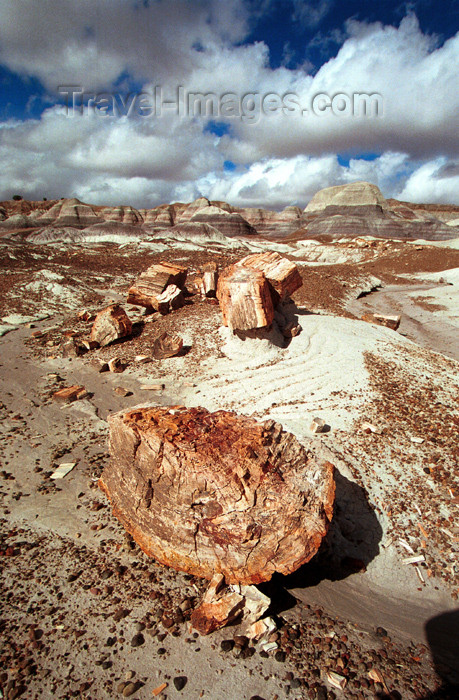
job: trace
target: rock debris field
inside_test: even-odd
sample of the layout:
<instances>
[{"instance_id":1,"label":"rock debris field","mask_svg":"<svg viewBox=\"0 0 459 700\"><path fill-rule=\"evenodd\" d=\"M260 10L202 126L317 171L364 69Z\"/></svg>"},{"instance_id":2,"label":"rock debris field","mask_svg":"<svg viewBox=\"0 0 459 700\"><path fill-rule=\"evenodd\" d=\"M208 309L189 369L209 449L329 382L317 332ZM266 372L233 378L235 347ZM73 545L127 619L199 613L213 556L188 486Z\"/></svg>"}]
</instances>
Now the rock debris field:
<instances>
[{"instance_id":1,"label":"rock debris field","mask_svg":"<svg viewBox=\"0 0 459 700\"><path fill-rule=\"evenodd\" d=\"M125 207L107 211L66 199L34 214L35 203L5 211L0 246L0 436L0 696L6 699L201 698L242 700L296 698L457 698L459 631L458 423L459 254L450 221L458 212L411 208L405 221L422 220L427 240L411 240L407 225L397 238L408 204L384 200L369 187L317 195L304 213L293 207L276 217L205 201L140 211ZM369 217L381 237L335 233L330 218ZM81 225L65 238L65 226L74 226L77 211ZM129 239L127 225L138 231Z\"/></svg>"}]
</instances>

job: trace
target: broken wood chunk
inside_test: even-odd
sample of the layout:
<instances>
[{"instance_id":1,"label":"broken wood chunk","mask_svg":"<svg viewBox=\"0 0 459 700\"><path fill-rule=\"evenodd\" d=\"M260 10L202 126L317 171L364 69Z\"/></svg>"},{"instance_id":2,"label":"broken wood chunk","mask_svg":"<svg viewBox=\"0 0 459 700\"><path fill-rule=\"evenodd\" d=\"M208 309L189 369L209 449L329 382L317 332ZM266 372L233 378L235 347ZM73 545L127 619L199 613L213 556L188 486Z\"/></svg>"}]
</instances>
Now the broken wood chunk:
<instances>
[{"instance_id":1,"label":"broken wood chunk","mask_svg":"<svg viewBox=\"0 0 459 700\"><path fill-rule=\"evenodd\" d=\"M99 344L97 341L85 340L81 340L82 344L86 349L88 351L99 348Z\"/></svg>"},{"instance_id":2,"label":"broken wood chunk","mask_svg":"<svg viewBox=\"0 0 459 700\"><path fill-rule=\"evenodd\" d=\"M324 420L320 418L316 417L314 417L312 422L310 426L310 431L315 434L324 432L324 431L326 424Z\"/></svg>"},{"instance_id":3,"label":"broken wood chunk","mask_svg":"<svg viewBox=\"0 0 459 700\"><path fill-rule=\"evenodd\" d=\"M72 462L70 463L61 463L54 472L50 475L50 479L56 480L64 478L76 465L76 462Z\"/></svg>"},{"instance_id":4,"label":"broken wood chunk","mask_svg":"<svg viewBox=\"0 0 459 700\"><path fill-rule=\"evenodd\" d=\"M393 330L398 330L401 320L401 316L395 315L391 316L378 314L374 313L365 313L361 318L361 320L371 323L387 327Z\"/></svg>"},{"instance_id":5,"label":"broken wood chunk","mask_svg":"<svg viewBox=\"0 0 459 700\"><path fill-rule=\"evenodd\" d=\"M223 318L223 324L233 330L248 330L270 326L274 317L274 309L268 283L262 272L235 264L226 268L221 272L218 282L217 294Z\"/></svg>"},{"instance_id":6,"label":"broken wood chunk","mask_svg":"<svg viewBox=\"0 0 459 700\"><path fill-rule=\"evenodd\" d=\"M249 638L254 638L254 634L262 634L267 630L265 625L252 629L269 607L271 600L254 586L234 584L225 585L223 574L215 574L210 583L202 599L201 603L193 612L191 618L191 624L201 635L206 635L236 621L243 623L244 627L241 632L245 634L246 629L253 635Z\"/></svg>"},{"instance_id":7,"label":"broken wood chunk","mask_svg":"<svg viewBox=\"0 0 459 700\"><path fill-rule=\"evenodd\" d=\"M210 412L203 408L179 407L138 407L109 416L109 447L111 459L99 482L112 503L114 513L144 552L161 563L207 579L221 573L228 584L251 584L269 580L276 571L285 574L293 572L315 555L332 519L335 488L332 465L316 457L293 436L273 421L260 423L250 418L225 411Z\"/></svg>"},{"instance_id":8,"label":"broken wood chunk","mask_svg":"<svg viewBox=\"0 0 459 700\"><path fill-rule=\"evenodd\" d=\"M166 359L177 355L183 350L183 339L176 334L172 334L165 332L154 341L152 348L152 356L156 359Z\"/></svg>"},{"instance_id":9,"label":"broken wood chunk","mask_svg":"<svg viewBox=\"0 0 459 700\"><path fill-rule=\"evenodd\" d=\"M78 341L73 337L65 340L60 346L60 350L64 358L73 357L79 357L85 354L88 350L83 342Z\"/></svg>"},{"instance_id":10,"label":"broken wood chunk","mask_svg":"<svg viewBox=\"0 0 459 700\"><path fill-rule=\"evenodd\" d=\"M194 610L191 616L191 625L195 629L202 635L206 635L233 622L241 616L243 608L244 599L243 595L232 588L224 586L224 576L221 574L216 574L211 580L210 584L204 595L199 607Z\"/></svg>"},{"instance_id":11,"label":"broken wood chunk","mask_svg":"<svg viewBox=\"0 0 459 700\"><path fill-rule=\"evenodd\" d=\"M157 310L163 315L167 315L172 310L178 309L184 305L184 298L182 292L176 285L172 284L167 286L165 290L157 297Z\"/></svg>"},{"instance_id":12,"label":"broken wood chunk","mask_svg":"<svg viewBox=\"0 0 459 700\"><path fill-rule=\"evenodd\" d=\"M134 361L141 364L145 364L151 362L152 360L151 356L143 355L137 355L136 357L135 355Z\"/></svg>"},{"instance_id":13,"label":"broken wood chunk","mask_svg":"<svg viewBox=\"0 0 459 700\"><path fill-rule=\"evenodd\" d=\"M108 367L110 372L115 373L122 373L124 370L126 366L121 360L120 358L116 357L112 358L108 361Z\"/></svg>"},{"instance_id":14,"label":"broken wood chunk","mask_svg":"<svg viewBox=\"0 0 459 700\"><path fill-rule=\"evenodd\" d=\"M237 265L252 268L262 272L268 281L273 298L274 305L290 297L295 291L301 287L303 283L302 278L297 265L286 258L275 252L266 252L247 256L237 263Z\"/></svg>"},{"instance_id":15,"label":"broken wood chunk","mask_svg":"<svg viewBox=\"0 0 459 700\"><path fill-rule=\"evenodd\" d=\"M218 268L216 262L211 262L206 264L202 267L203 272L201 284L202 292L205 297L211 298L215 298L216 296L218 281Z\"/></svg>"},{"instance_id":16,"label":"broken wood chunk","mask_svg":"<svg viewBox=\"0 0 459 700\"><path fill-rule=\"evenodd\" d=\"M187 269L167 262L161 262L151 266L144 272L139 277L128 291L127 303L139 306L156 309L158 308L158 298L169 285L174 285L180 289L184 288L187 274Z\"/></svg>"},{"instance_id":17,"label":"broken wood chunk","mask_svg":"<svg viewBox=\"0 0 459 700\"><path fill-rule=\"evenodd\" d=\"M327 680L332 686L342 690L346 687L347 681L346 677L333 671L327 671Z\"/></svg>"},{"instance_id":18,"label":"broken wood chunk","mask_svg":"<svg viewBox=\"0 0 459 700\"><path fill-rule=\"evenodd\" d=\"M132 332L132 323L121 305L117 304L112 304L98 313L96 316L91 332L90 340L99 343L101 346L105 346L120 338L129 336Z\"/></svg>"},{"instance_id":19,"label":"broken wood chunk","mask_svg":"<svg viewBox=\"0 0 459 700\"><path fill-rule=\"evenodd\" d=\"M83 395L87 395L87 393L84 386L78 385L74 385L69 387L65 387L55 392L54 392L52 396L54 400L64 402L71 402L83 397Z\"/></svg>"},{"instance_id":20,"label":"broken wood chunk","mask_svg":"<svg viewBox=\"0 0 459 700\"><path fill-rule=\"evenodd\" d=\"M288 323L285 327L281 329L283 334L284 338L289 339L298 336L302 329L302 327L298 323L292 322Z\"/></svg>"}]
</instances>

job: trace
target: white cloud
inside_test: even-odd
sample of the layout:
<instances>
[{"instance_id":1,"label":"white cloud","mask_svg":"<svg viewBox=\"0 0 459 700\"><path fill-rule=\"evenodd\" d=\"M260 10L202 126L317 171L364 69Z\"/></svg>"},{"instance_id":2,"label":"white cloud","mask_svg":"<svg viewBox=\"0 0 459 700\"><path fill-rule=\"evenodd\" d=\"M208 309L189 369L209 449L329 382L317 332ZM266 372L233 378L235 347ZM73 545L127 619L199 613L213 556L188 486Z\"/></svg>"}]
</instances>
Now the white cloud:
<instances>
[{"instance_id":1,"label":"white cloud","mask_svg":"<svg viewBox=\"0 0 459 700\"><path fill-rule=\"evenodd\" d=\"M348 27L351 34L335 57L323 65L314 78L298 71L275 70L261 75L260 86L280 94L291 91L300 95L302 105L309 107L313 95L324 93L330 96L340 93L379 93L384 99L383 116L370 118L351 116L342 117L331 114L320 116L295 114L263 116L257 124L234 122L234 139L226 139L228 151L239 162L244 162L241 154L247 149L249 161L267 156L288 157L300 153L318 155L325 152L347 152L351 153L393 151L406 152L419 159L444 154L454 157L459 156L459 74L456 68L459 62L459 33L436 49L432 39L423 35L414 16L409 16L402 21L399 28L353 23Z\"/></svg>"},{"instance_id":2,"label":"white cloud","mask_svg":"<svg viewBox=\"0 0 459 700\"><path fill-rule=\"evenodd\" d=\"M439 158L423 164L414 171L407 180L400 194L399 198L404 201L442 203L458 204L459 182L459 163L455 162L449 162L444 158Z\"/></svg>"},{"instance_id":3,"label":"white cloud","mask_svg":"<svg viewBox=\"0 0 459 700\"><path fill-rule=\"evenodd\" d=\"M295 202L303 205L321 187L364 178L379 184L387 196L401 194L407 198L455 201L456 176L443 169L459 158L459 34L440 46L435 38L423 35L414 15L407 16L398 27L349 21L340 51L312 77L306 66L270 68L268 47L262 42L244 44L254 10L259 15L272 9L272 0L234 0L223 3L217 0L172 0L145 3L135 0L94 0L82 10L77 2L5 0L0 4L0 62L25 75L38 77L49 91L63 84L80 84L89 89L108 90L121 75L127 86L132 79L150 89L162 84L166 97L174 95L178 84L190 91L225 93L297 93L304 107L316 93L380 93L384 98L384 115L378 118L263 115L255 123L226 119L231 131L220 139L205 130L207 119L167 117L148 119L67 118L55 107L46 110L39 120L0 124L0 197L9 197L15 191L38 198L76 195L97 203L130 202L140 207L203 193L233 203L279 207ZM358 155L365 152L382 154L374 161L353 157L347 167L340 166L336 154ZM225 159L238 165L231 174L222 170ZM315 4L316 12L326 12L329 2Z\"/></svg>"},{"instance_id":4,"label":"white cloud","mask_svg":"<svg viewBox=\"0 0 459 700\"><path fill-rule=\"evenodd\" d=\"M2 0L0 7L0 61L17 73L38 77L49 91L54 91L62 84L81 85L88 89L108 89L124 71L128 71L135 80L184 80L191 70L203 62L203 49L212 50L243 39L248 29L248 14L241 0L221 3L217 0L173 0L145 3L135 0L93 0L85 3L49 0L34 2L27 0Z\"/></svg>"}]
</instances>

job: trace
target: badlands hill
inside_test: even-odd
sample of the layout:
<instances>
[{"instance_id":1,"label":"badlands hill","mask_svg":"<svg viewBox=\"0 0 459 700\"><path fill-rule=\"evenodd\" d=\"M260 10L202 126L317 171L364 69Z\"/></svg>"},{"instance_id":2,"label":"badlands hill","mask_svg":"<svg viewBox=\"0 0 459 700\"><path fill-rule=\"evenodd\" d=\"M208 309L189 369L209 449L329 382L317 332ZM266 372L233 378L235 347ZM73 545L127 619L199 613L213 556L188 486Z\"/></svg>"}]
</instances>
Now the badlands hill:
<instances>
[{"instance_id":1,"label":"badlands hill","mask_svg":"<svg viewBox=\"0 0 459 700\"><path fill-rule=\"evenodd\" d=\"M136 209L128 205L109 207L88 205L75 198L41 202L23 201L0 201L0 235L12 235L42 243L61 241L110 240L120 242L120 238L161 238L167 230L168 238L176 232L182 236L187 234L182 224L195 224L189 231L194 238L200 226L204 238L208 237L209 226L225 237L246 237L263 236L275 239L284 238L289 241L316 238L323 235L334 238L362 236L366 235L387 239L413 240L422 239L431 241L452 239L458 236L459 206L414 204L385 199L377 186L365 181L326 188L317 192L304 210L290 205L280 212L258 208L239 208L222 201L211 201L203 196L190 203L164 204L151 209Z\"/></svg>"}]
</instances>

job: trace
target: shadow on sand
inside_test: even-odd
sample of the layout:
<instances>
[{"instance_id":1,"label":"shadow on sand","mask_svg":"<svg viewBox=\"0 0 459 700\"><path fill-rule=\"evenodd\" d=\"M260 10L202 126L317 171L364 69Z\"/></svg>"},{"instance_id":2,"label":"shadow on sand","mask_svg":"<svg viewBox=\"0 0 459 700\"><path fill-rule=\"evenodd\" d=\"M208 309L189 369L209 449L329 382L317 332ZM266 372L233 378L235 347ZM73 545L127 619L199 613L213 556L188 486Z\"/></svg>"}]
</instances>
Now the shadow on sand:
<instances>
[{"instance_id":1,"label":"shadow on sand","mask_svg":"<svg viewBox=\"0 0 459 700\"><path fill-rule=\"evenodd\" d=\"M438 690L425 696L422 700L440 700L457 699L459 695L459 609L443 613L429 619L425 625L425 632L435 670L440 680L441 684Z\"/></svg>"},{"instance_id":2,"label":"shadow on sand","mask_svg":"<svg viewBox=\"0 0 459 700\"><path fill-rule=\"evenodd\" d=\"M278 614L294 606L298 602L288 591L294 589L304 589L314 586L326 579L334 581L343 579L354 573L365 570L367 565L379 554L379 543L382 537L382 529L374 512L370 506L364 489L341 474L336 470L335 475L336 489L335 510L328 534L323 540L320 550L314 558L295 572L287 576L275 574L271 581L259 586L271 599L274 603L269 613Z\"/></svg>"}]
</instances>

